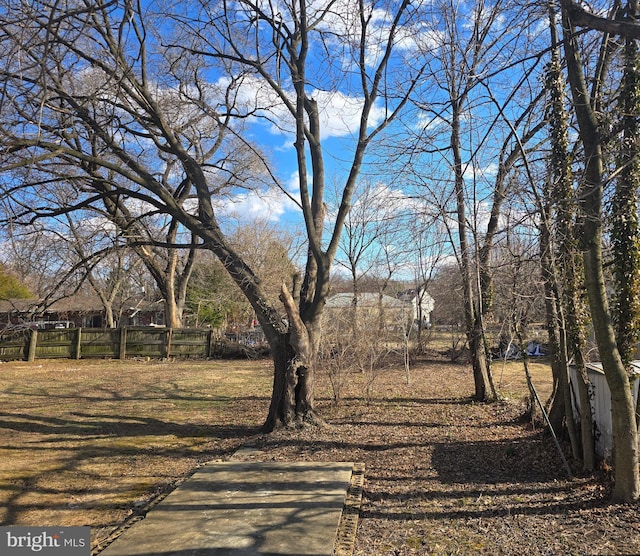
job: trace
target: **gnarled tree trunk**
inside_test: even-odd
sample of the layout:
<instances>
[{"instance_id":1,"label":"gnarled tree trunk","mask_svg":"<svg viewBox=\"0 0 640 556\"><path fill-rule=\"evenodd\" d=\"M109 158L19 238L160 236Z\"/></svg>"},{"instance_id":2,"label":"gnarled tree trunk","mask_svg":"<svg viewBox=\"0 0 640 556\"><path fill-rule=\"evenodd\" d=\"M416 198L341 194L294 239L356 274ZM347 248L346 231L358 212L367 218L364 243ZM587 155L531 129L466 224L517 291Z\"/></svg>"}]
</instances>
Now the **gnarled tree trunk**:
<instances>
[{"instance_id":1,"label":"gnarled tree trunk","mask_svg":"<svg viewBox=\"0 0 640 556\"><path fill-rule=\"evenodd\" d=\"M302 320L292 295L283 283L281 290L280 298L284 305L289 323L288 332L275 335L270 341L274 364L274 377L272 399L264 429L270 431L281 426L299 426L305 423L319 424L321 421L314 409L314 365L317 353L314 347L313 335Z\"/></svg>"}]
</instances>

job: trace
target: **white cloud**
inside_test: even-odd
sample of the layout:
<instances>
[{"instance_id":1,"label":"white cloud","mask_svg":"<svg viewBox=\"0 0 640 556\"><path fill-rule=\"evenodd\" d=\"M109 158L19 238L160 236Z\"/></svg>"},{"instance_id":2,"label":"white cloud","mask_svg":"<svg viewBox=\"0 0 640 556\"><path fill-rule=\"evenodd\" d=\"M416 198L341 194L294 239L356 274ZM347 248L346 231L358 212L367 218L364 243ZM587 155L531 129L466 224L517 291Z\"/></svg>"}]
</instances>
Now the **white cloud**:
<instances>
[{"instance_id":1,"label":"white cloud","mask_svg":"<svg viewBox=\"0 0 640 556\"><path fill-rule=\"evenodd\" d=\"M320 116L322 125L321 130L321 138L326 139L330 137L342 137L357 133L363 106L363 98L350 96L340 92L334 92L316 91L312 96L318 103ZM369 126L374 126L381 122L385 115L385 110L383 106L377 105L372 110L369 121Z\"/></svg>"},{"instance_id":2,"label":"white cloud","mask_svg":"<svg viewBox=\"0 0 640 556\"><path fill-rule=\"evenodd\" d=\"M467 165L464 171L464 179L468 181L485 181L492 180L497 175L498 169L498 164L494 162L490 162L485 166L481 167L477 167L472 164Z\"/></svg>"},{"instance_id":3,"label":"white cloud","mask_svg":"<svg viewBox=\"0 0 640 556\"><path fill-rule=\"evenodd\" d=\"M106 234L110 234L114 235L118 232L116 226L109 220L102 216L93 216L95 217L84 218L78 222L78 226L80 233L84 233L90 235L94 235L99 232L103 232Z\"/></svg>"},{"instance_id":4,"label":"white cloud","mask_svg":"<svg viewBox=\"0 0 640 556\"><path fill-rule=\"evenodd\" d=\"M269 87L265 83L254 77L244 77L239 87L236 98L239 107L247 111L255 111L262 119L255 118L255 122L267 122L267 128L272 135L293 135L295 127L295 122L284 101ZM316 89L309 92L309 96L317 102L321 125L321 140L335 137L343 137L357 133L364 102L363 97L351 95L338 91L325 91ZM376 126L385 116L385 108L379 104L373 107L369 121L370 126ZM286 90L287 98L294 104L294 91Z\"/></svg>"},{"instance_id":5,"label":"white cloud","mask_svg":"<svg viewBox=\"0 0 640 556\"><path fill-rule=\"evenodd\" d=\"M286 192L294 197L298 201L300 201L300 185L299 174L298 170L293 171L284 185ZM308 187L311 188L311 176L308 176L307 183Z\"/></svg>"},{"instance_id":6,"label":"white cloud","mask_svg":"<svg viewBox=\"0 0 640 556\"><path fill-rule=\"evenodd\" d=\"M417 116L415 128L421 131L430 132L448 131L450 124L442 117L426 111L420 111Z\"/></svg>"},{"instance_id":7,"label":"white cloud","mask_svg":"<svg viewBox=\"0 0 640 556\"><path fill-rule=\"evenodd\" d=\"M394 9L387 10L375 6L373 2L365 2L361 4L355 0L332 0L331 8L326 14L318 27L335 34L335 44L357 43L362 34L360 11L362 4L367 22L365 52L365 64L369 67L374 67L379 64L393 27L396 14ZM436 39L435 33L422 27L417 28L412 24L407 25L400 25L395 28L394 47L395 51L413 52L420 48L434 49L441 42ZM327 5L327 0L310 3L315 8L324 9ZM414 5L418 4L421 0L417 0ZM345 63L352 63L346 60Z\"/></svg>"},{"instance_id":8,"label":"white cloud","mask_svg":"<svg viewBox=\"0 0 640 556\"><path fill-rule=\"evenodd\" d=\"M215 203L214 207L220 218L247 219L250 221L260 220L269 221L278 221L286 212L296 208L295 203L283 193L275 189L264 192L252 191L242 192L220 200Z\"/></svg>"}]
</instances>

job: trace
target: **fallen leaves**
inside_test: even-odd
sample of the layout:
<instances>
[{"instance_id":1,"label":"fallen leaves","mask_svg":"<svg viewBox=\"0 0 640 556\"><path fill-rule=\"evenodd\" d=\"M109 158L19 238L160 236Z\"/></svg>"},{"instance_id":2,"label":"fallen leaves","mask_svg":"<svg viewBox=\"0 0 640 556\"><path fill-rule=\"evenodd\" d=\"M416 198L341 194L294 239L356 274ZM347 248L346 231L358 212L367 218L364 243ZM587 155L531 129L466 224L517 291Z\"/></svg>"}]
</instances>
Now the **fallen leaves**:
<instances>
[{"instance_id":1,"label":"fallen leaves","mask_svg":"<svg viewBox=\"0 0 640 556\"><path fill-rule=\"evenodd\" d=\"M472 379L460 380L461 365L427 364L412 368L412 387L403 383L400 370L380 375L368 407L362 411L358 394L360 376L350 378L351 392L338 407L322 403L322 413L333 426L325 430L297 432L283 431L260 438L259 445L277 460L293 460L308 456L308 445L314 445L313 459L359 461L366 463L366 477L355 556L480 554L526 556L545 555L640 554L640 536L636 522L638 506L608 506L606 485L591 477L568 481L560 458L552 442L540 428L534 429L520 418L525 404L516 397L493 404L480 404L470 401Z\"/></svg>"}]
</instances>

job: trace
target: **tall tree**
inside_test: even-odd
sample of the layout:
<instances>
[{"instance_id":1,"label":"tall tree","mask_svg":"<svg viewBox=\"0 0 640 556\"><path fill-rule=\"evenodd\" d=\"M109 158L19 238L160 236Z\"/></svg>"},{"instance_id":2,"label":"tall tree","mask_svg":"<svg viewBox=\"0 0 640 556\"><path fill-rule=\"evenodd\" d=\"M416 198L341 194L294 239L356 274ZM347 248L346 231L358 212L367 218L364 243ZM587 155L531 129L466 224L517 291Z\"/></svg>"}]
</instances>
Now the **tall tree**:
<instances>
[{"instance_id":1,"label":"tall tree","mask_svg":"<svg viewBox=\"0 0 640 556\"><path fill-rule=\"evenodd\" d=\"M567 2L562 2L563 39L568 77L580 138L584 153L584 170L578 193L580 212L579 234L583 259L585 283L596 341L604 372L611 392L613 429L615 445L614 464L615 474L614 501L635 501L640 495L640 477L638 471L638 437L634 406L626 366L619 350L605 284L602 244L603 226L603 195L606 178L605 171L604 141L607 134L601 125L599 114L601 108L599 94L589 95L584 75L581 53L571 7ZM602 51L605 58L610 52L610 37L605 34ZM600 74L596 79L596 83L601 79Z\"/></svg>"},{"instance_id":2,"label":"tall tree","mask_svg":"<svg viewBox=\"0 0 640 556\"><path fill-rule=\"evenodd\" d=\"M118 320L115 310L116 301L124 291L127 283L131 276L129 271L133 269L140 261L136 259L132 262L124 245L119 245L119 237L114 237L107 231L110 227L102 218L92 222L84 220L77 222L67 214L68 235L63 235L57 243L62 249L66 245L68 249L74 253L82 270L83 276L79 279L86 280L102 304L105 312L106 327L115 329ZM105 238L108 243L105 247L104 243Z\"/></svg>"},{"instance_id":3,"label":"tall tree","mask_svg":"<svg viewBox=\"0 0 640 556\"><path fill-rule=\"evenodd\" d=\"M196 323L207 323L213 326L252 326L255 318L255 312L235 283L225 271L223 265L209 251L201 254L195 265L193 274L189 282L187 294L189 308ZM263 282L265 293L273 304L277 302L282 282L290 282L297 270L292 260L298 238L294 235L276 228L272 222L257 220L253 222L239 222L229 234L229 240L234 246L259 274Z\"/></svg>"},{"instance_id":4,"label":"tall tree","mask_svg":"<svg viewBox=\"0 0 640 556\"><path fill-rule=\"evenodd\" d=\"M586 368L586 309L580 295L582 269L575 229L576 212L572 156L569 150L568 129L568 116L565 100L566 84L562 74L560 46L557 27L556 6L552 0L548 9L552 52L547 72L546 87L549 99L547 107L550 138L549 177L544 183L543 198L539 201L541 216L541 242L543 273L547 295L547 320L550 342L553 347L552 364L554 375L558 383L558 395L553 398L552 415L557 412L563 416L571 441L574 457L583 459L583 467L591 472L595 467L594 436L588 389L589 381ZM581 414L581 443L575 430L569 382L569 364L571 360L576 369L577 385L581 407L586 409Z\"/></svg>"},{"instance_id":5,"label":"tall tree","mask_svg":"<svg viewBox=\"0 0 640 556\"><path fill-rule=\"evenodd\" d=\"M147 214L145 219L135 212L120 198L113 199L110 189L106 188L102 190L107 195L104 203L105 209L103 213L108 221L114 225L130 250L136 255L154 280L163 300L165 326L173 328L182 327L182 317L186 300L186 293L188 284L198 252L198 239L194 234L190 234L186 241L180 242L181 224L175 217L165 221ZM176 247L182 242L182 248ZM182 204L185 199L178 199ZM73 215L68 219L73 222ZM98 181L97 186L103 185Z\"/></svg>"},{"instance_id":6,"label":"tall tree","mask_svg":"<svg viewBox=\"0 0 640 556\"><path fill-rule=\"evenodd\" d=\"M526 44L522 37L534 37L527 22L527 13L517 6L499 1L464 3L445 1L432 4L429 26L437 40L431 49L435 54L430 69L434 86L419 104L422 132L417 145L410 148L420 181L430 199L440 206L442 222L448 227L462 277L467 338L474 373L475 397L483 401L496 398L488 362L485 320L491 304L491 254L493 246L504 231L501 221L502 208L513 183L512 172L523 156L522 144L535 135L541 119L534 108L538 95L524 86L538 63L538 58L523 55ZM426 172L420 158L430 163ZM437 171L446 165L447 173ZM512 32L517 25L520 33Z\"/></svg>"},{"instance_id":7,"label":"tall tree","mask_svg":"<svg viewBox=\"0 0 640 556\"><path fill-rule=\"evenodd\" d=\"M274 360L274 385L265 428L315 421L313 365L318 346L320 319L328 290L330 271L358 175L370 143L402 109L421 76L420 68L410 72L413 38L421 34L410 27L421 4L407 1L370 4L353 1L260 3L249 0L212 2L197 0L153 11L157 7L127 0L69 5L36 0L30 3L2 0L0 7L0 46L6 57L0 76L2 82L0 138L2 154L0 187L12 221L25 221L107 201L128 207L137 202L147 209L139 220L164 214L194 235L215 254L251 304L269 342ZM251 148L243 129L261 118L293 137L300 206L309 249L302 277L282 289L282 307L270 302L260 277L228 240L218 210L222 196L276 174L265 158L256 156L255 165L239 176L234 154L238 142ZM323 238L325 182L324 139L335 122L325 116L330 101L341 101L343 121L349 111L353 117L343 134L350 142L340 204L330 236ZM63 183L75 184L63 207L42 203L42 188L57 188Z\"/></svg>"},{"instance_id":8,"label":"tall tree","mask_svg":"<svg viewBox=\"0 0 640 556\"><path fill-rule=\"evenodd\" d=\"M351 322L354 332L357 333L358 303L362 282L367 280L370 288L374 281L381 295L404 261L405 246L401 244L414 235L408 233L407 218L408 200L402 192L382 183L365 180L359 183L354 194L351 209L346 219L335 262L346 269L349 274L353 298L351 310Z\"/></svg>"},{"instance_id":9,"label":"tall tree","mask_svg":"<svg viewBox=\"0 0 640 556\"><path fill-rule=\"evenodd\" d=\"M613 304L613 311L618 348L624 363L628 366L636 351L636 346L640 337L640 229L638 219L638 188L640 184L640 125L639 121L640 107L640 57L636 38L626 37L623 50L623 71L620 95L621 121L622 133L618 163L619 173L612 201L611 246L612 250L615 293ZM626 16L630 22L637 23L639 15L638 4L635 0L630 0L626 7Z\"/></svg>"}]
</instances>

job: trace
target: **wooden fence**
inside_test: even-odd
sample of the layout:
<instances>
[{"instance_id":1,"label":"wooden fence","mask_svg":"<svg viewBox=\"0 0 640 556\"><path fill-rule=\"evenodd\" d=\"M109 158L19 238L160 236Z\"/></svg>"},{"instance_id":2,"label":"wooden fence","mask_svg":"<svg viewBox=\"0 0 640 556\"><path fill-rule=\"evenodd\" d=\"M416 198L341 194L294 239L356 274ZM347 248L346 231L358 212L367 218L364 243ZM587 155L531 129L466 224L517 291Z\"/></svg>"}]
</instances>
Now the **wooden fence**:
<instances>
[{"instance_id":1,"label":"wooden fence","mask_svg":"<svg viewBox=\"0 0 640 556\"><path fill-rule=\"evenodd\" d=\"M210 329L181 329L146 327L124 327L116 329L88 328L28 330L5 332L0 336L0 360L28 360L58 358L109 358L146 357L157 358L180 357L215 357L221 340L217 332Z\"/></svg>"}]
</instances>

